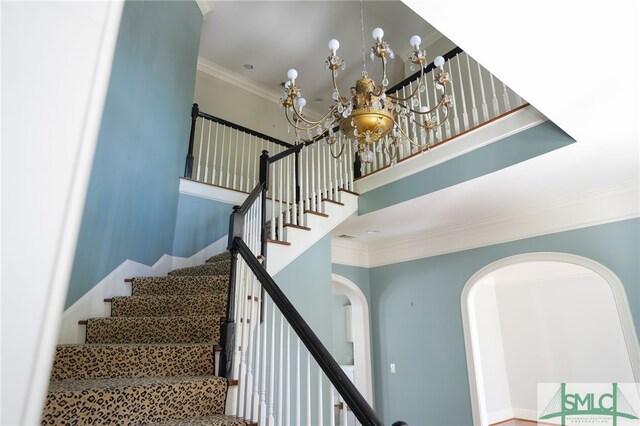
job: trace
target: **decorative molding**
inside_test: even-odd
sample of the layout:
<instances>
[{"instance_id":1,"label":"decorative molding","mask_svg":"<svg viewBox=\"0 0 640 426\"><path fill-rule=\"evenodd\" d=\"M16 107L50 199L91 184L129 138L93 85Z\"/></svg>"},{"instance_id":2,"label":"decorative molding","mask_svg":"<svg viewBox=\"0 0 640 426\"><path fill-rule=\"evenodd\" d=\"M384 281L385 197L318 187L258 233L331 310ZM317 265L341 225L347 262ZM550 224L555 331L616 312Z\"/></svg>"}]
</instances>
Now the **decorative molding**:
<instances>
[{"instance_id":1,"label":"decorative molding","mask_svg":"<svg viewBox=\"0 0 640 426\"><path fill-rule=\"evenodd\" d=\"M566 253L552 252L538 252L516 255L501 259L486 266L475 273L466 283L461 293L461 311L471 399L472 411L474 424L484 425L488 424L486 417L486 407L481 406L485 400L484 395L484 390L477 381L478 372L476 372L477 358L476 360L477 350L473 347L477 342L477 337L474 332L475 328L469 310L469 299L476 285L487 275L504 267L524 262L540 262L544 261L563 262L581 266L590 270L602 277L608 284L615 302L635 382L640 382L640 347L625 291L620 279L611 271L603 265L588 258ZM512 408L514 417L529 419L536 419L537 414L533 410Z\"/></svg>"},{"instance_id":2,"label":"decorative molding","mask_svg":"<svg viewBox=\"0 0 640 426\"><path fill-rule=\"evenodd\" d=\"M249 194L244 192L237 191L208 184L191 180L184 178L179 178L179 193L198 197L221 202L233 205L241 205Z\"/></svg>"},{"instance_id":3,"label":"decorative molding","mask_svg":"<svg viewBox=\"0 0 640 426\"><path fill-rule=\"evenodd\" d=\"M212 0L195 0L201 12L203 17L203 21L207 21L215 10L214 1Z\"/></svg>"},{"instance_id":4,"label":"decorative molding","mask_svg":"<svg viewBox=\"0 0 640 426\"><path fill-rule=\"evenodd\" d=\"M363 194L374 189L443 163L450 160L540 124L548 120L545 116L530 105L512 112L501 118L477 127L458 136L438 147L400 162L392 168L387 168L382 172L374 173L355 182L355 189L358 193Z\"/></svg>"},{"instance_id":5,"label":"decorative molding","mask_svg":"<svg viewBox=\"0 0 640 426\"><path fill-rule=\"evenodd\" d=\"M392 239L372 242L367 244L343 241L337 244L333 254L335 263L364 267L375 267L424 258L543 235L566 231L640 217L640 183L633 181L625 184L577 195L552 202L505 213L454 226L439 228L408 236Z\"/></svg>"},{"instance_id":6,"label":"decorative molding","mask_svg":"<svg viewBox=\"0 0 640 426\"><path fill-rule=\"evenodd\" d=\"M347 240L337 237L332 237L331 246L331 253L332 263L340 264L344 265L368 268L370 264L369 261L369 252L366 244L356 242Z\"/></svg>"}]
</instances>

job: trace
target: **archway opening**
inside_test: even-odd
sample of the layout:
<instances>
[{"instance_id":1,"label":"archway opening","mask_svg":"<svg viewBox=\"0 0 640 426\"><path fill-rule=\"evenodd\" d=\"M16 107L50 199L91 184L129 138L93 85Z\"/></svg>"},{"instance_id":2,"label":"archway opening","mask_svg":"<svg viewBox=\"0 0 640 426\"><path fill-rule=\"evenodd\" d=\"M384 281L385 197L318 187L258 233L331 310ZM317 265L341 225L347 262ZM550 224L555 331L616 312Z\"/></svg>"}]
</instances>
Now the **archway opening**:
<instances>
[{"instance_id":1,"label":"archway opening","mask_svg":"<svg viewBox=\"0 0 640 426\"><path fill-rule=\"evenodd\" d=\"M466 285L462 297L462 307L474 419L474 424L489 425L515 418L537 421L537 395L539 383L632 383L638 381L640 369L637 338L622 285L615 275L601 265L581 257L557 253L534 253L505 259L487 266L473 276Z\"/></svg>"}]
</instances>

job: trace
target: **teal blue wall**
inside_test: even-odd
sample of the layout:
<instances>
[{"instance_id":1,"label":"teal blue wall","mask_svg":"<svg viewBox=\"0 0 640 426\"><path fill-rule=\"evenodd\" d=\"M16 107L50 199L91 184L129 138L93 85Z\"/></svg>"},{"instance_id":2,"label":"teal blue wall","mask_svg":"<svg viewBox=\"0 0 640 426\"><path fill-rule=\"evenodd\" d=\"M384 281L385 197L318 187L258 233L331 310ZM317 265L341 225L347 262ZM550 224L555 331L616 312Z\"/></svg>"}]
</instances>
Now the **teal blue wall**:
<instances>
[{"instance_id":1,"label":"teal blue wall","mask_svg":"<svg viewBox=\"0 0 640 426\"><path fill-rule=\"evenodd\" d=\"M229 218L234 205L184 194L179 195L172 254L175 256L188 257L228 234L229 224Z\"/></svg>"},{"instance_id":2,"label":"teal blue wall","mask_svg":"<svg viewBox=\"0 0 640 426\"><path fill-rule=\"evenodd\" d=\"M163 254L172 252L178 202L178 178L183 171L188 139L202 16L194 1L127 1L124 7L109 86L99 135L66 303L67 308L126 259L153 265Z\"/></svg>"},{"instance_id":3,"label":"teal blue wall","mask_svg":"<svg viewBox=\"0 0 640 426\"><path fill-rule=\"evenodd\" d=\"M412 425L472 425L472 419L461 315L461 293L465 284L474 273L496 260L522 253L549 251L569 253L586 257L601 263L617 275L624 285L636 328L640 331L640 218L553 234L370 269L372 333L376 407L387 425L400 418ZM392 375L387 372L390 362L397 363L397 373Z\"/></svg>"},{"instance_id":4,"label":"teal blue wall","mask_svg":"<svg viewBox=\"0 0 640 426\"><path fill-rule=\"evenodd\" d=\"M359 208L358 213L361 215L412 199L477 177L485 175L573 143L573 139L548 120L541 124L455 158L402 179L367 192L359 197Z\"/></svg>"},{"instance_id":5,"label":"teal blue wall","mask_svg":"<svg viewBox=\"0 0 640 426\"><path fill-rule=\"evenodd\" d=\"M274 276L275 281L330 352L333 344L332 337L333 330L332 321L332 308L333 304L331 266L331 238L328 234Z\"/></svg>"}]
</instances>

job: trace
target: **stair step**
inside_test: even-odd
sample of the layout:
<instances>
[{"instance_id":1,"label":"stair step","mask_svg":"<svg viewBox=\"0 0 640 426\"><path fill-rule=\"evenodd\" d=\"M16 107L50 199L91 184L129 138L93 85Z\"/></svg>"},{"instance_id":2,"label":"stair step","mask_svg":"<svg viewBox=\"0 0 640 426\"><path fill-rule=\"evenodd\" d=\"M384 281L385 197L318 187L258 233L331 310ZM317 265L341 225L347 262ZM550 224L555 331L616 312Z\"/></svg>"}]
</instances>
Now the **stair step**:
<instances>
[{"instance_id":1,"label":"stair step","mask_svg":"<svg viewBox=\"0 0 640 426\"><path fill-rule=\"evenodd\" d=\"M224 316L225 310L227 303L227 296L226 292L219 292L219 293L192 295L150 296L116 297L111 300L111 317L131 317L138 316L147 317L158 316L162 317L185 316L193 316L197 315L204 316L211 315L219 317Z\"/></svg>"},{"instance_id":2,"label":"stair step","mask_svg":"<svg viewBox=\"0 0 640 426\"><path fill-rule=\"evenodd\" d=\"M206 263L215 263L221 261L228 260L231 258L231 254L229 251L225 251L217 255L213 256L206 260Z\"/></svg>"},{"instance_id":3,"label":"stair step","mask_svg":"<svg viewBox=\"0 0 640 426\"><path fill-rule=\"evenodd\" d=\"M191 295L211 293L227 293L228 289L228 275L226 276L204 276L194 277L176 276L154 277L138 277L133 279L132 286L132 296L157 295L157 296L168 295Z\"/></svg>"},{"instance_id":4,"label":"stair step","mask_svg":"<svg viewBox=\"0 0 640 426\"><path fill-rule=\"evenodd\" d=\"M204 343L217 342L219 338L220 316L192 316L190 317L126 317L104 318L94 318L87 320L86 331L86 343Z\"/></svg>"},{"instance_id":5,"label":"stair step","mask_svg":"<svg viewBox=\"0 0 640 426\"><path fill-rule=\"evenodd\" d=\"M50 382L46 403L41 424L143 424L222 414L224 410L227 385L225 378L213 376L193 377L127 378L92 380L67 380Z\"/></svg>"},{"instance_id":6,"label":"stair step","mask_svg":"<svg viewBox=\"0 0 640 426\"><path fill-rule=\"evenodd\" d=\"M204 344L148 344L144 345L120 344L63 345L57 346L50 380L75 380L102 379L123 377L201 376L214 374L214 359L215 351L221 348L210 343Z\"/></svg>"},{"instance_id":7,"label":"stair step","mask_svg":"<svg viewBox=\"0 0 640 426\"><path fill-rule=\"evenodd\" d=\"M202 265L177 269L169 272L169 276L203 276L222 275L228 278L230 269L230 259L228 260L224 260L212 263L206 263Z\"/></svg>"},{"instance_id":8,"label":"stair step","mask_svg":"<svg viewBox=\"0 0 640 426\"><path fill-rule=\"evenodd\" d=\"M147 426L190 426L194 425L209 426L249 426L256 425L253 423L248 423L234 416L228 416L220 414L221 415L215 415L203 417L182 419L159 423L150 424Z\"/></svg>"}]
</instances>

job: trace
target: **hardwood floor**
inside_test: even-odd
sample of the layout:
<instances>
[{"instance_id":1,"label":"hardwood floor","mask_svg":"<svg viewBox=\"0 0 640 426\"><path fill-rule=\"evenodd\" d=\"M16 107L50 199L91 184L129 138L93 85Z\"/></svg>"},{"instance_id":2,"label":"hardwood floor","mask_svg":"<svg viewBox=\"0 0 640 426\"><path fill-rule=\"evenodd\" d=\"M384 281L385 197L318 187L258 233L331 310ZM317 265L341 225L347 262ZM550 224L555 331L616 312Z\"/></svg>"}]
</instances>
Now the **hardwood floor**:
<instances>
[{"instance_id":1,"label":"hardwood floor","mask_svg":"<svg viewBox=\"0 0 640 426\"><path fill-rule=\"evenodd\" d=\"M510 420L509 420L493 424L493 425L490 426L529 426L539 424L535 421L520 419L512 419Z\"/></svg>"}]
</instances>

